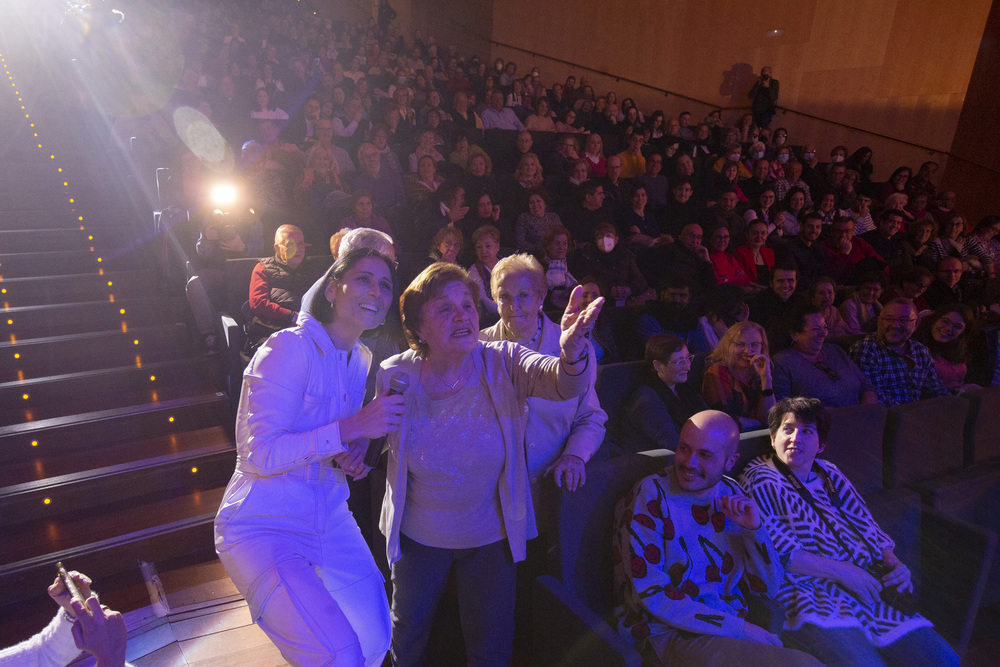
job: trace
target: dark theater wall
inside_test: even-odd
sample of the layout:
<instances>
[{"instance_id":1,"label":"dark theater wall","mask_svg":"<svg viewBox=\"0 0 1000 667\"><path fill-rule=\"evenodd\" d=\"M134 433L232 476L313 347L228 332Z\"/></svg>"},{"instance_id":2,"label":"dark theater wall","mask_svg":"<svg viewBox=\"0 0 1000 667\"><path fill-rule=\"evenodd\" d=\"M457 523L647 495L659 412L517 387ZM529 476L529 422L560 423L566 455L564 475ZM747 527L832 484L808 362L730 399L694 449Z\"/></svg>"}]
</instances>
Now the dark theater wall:
<instances>
[{"instance_id":1,"label":"dark theater wall","mask_svg":"<svg viewBox=\"0 0 1000 667\"><path fill-rule=\"evenodd\" d=\"M1000 214L1000 97L997 93L997 86L1000 81L1000 0L994 0L967 91L964 107L959 118L952 149L954 158L950 160L942 181L946 187L954 188L962 196L955 206L966 215L969 223L974 223L987 213Z\"/></svg>"}]
</instances>

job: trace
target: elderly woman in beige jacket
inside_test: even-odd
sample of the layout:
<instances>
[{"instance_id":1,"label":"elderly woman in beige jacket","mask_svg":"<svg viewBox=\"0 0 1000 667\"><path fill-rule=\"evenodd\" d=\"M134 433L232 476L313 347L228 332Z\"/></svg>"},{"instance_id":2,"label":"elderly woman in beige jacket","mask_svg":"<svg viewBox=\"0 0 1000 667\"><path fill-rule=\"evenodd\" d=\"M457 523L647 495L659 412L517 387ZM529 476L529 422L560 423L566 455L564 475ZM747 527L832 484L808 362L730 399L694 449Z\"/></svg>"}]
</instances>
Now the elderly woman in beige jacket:
<instances>
[{"instance_id":1,"label":"elderly woman in beige jacket","mask_svg":"<svg viewBox=\"0 0 1000 667\"><path fill-rule=\"evenodd\" d=\"M508 665L512 654L516 563L525 557L527 540L536 534L524 447L528 398L534 396L554 400L573 400L586 392L591 382L590 366L594 363L586 337L600 310L601 300L580 309L580 289L574 292L562 320L559 356L547 356L510 342L481 343L479 339L477 286L460 267L437 262L423 271L404 292L401 302L404 327L412 349L383 362L377 382L380 395L406 386L404 419L398 431L390 436L386 494L381 519L394 586L392 605L393 634L392 651L394 665L420 665L438 601L450 571L455 568L463 633L470 665Z\"/></svg>"}]
</instances>

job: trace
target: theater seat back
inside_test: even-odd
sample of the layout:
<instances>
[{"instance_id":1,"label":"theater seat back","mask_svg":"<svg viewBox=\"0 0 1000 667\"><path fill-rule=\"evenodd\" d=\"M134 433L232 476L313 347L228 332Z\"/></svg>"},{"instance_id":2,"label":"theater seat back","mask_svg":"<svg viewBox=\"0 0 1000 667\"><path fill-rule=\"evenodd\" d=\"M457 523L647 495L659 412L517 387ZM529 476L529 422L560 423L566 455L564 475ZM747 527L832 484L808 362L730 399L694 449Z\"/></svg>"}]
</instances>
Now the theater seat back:
<instances>
[{"instance_id":1,"label":"theater seat back","mask_svg":"<svg viewBox=\"0 0 1000 667\"><path fill-rule=\"evenodd\" d=\"M961 397L945 396L891 407L888 411L885 435L883 442L884 472L884 488L891 489L948 473L963 467L965 422L970 403Z\"/></svg>"},{"instance_id":2,"label":"theater seat back","mask_svg":"<svg viewBox=\"0 0 1000 667\"><path fill-rule=\"evenodd\" d=\"M832 422L826 448L820 456L836 465L851 481L860 494L864 495L880 491L883 487L883 438L887 417L887 408L879 404L835 408L830 410Z\"/></svg>"}]
</instances>

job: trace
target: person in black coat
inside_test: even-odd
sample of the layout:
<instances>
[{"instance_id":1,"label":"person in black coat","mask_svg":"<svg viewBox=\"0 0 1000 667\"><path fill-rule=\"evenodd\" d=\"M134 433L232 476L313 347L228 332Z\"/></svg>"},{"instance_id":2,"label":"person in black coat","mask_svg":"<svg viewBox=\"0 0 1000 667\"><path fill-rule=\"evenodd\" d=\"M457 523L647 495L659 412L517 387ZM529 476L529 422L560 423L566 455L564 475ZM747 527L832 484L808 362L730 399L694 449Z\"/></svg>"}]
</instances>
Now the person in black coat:
<instances>
[{"instance_id":1,"label":"person in black coat","mask_svg":"<svg viewBox=\"0 0 1000 667\"><path fill-rule=\"evenodd\" d=\"M629 451L638 452L653 449L676 449L681 427L693 414L708 409L699 389L687 382L693 358L683 340L670 334L656 334L649 339L645 347L645 360L648 366L646 381L627 399L622 415L620 444Z\"/></svg>"}]
</instances>

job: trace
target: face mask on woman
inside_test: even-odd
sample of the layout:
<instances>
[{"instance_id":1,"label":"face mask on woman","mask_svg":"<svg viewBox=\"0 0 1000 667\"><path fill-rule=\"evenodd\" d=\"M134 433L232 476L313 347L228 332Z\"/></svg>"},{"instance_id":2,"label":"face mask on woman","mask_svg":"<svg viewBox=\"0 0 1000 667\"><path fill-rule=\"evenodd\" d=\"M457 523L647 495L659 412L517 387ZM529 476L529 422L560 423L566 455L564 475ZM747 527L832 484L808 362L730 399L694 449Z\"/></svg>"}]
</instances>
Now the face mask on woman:
<instances>
[{"instance_id":1,"label":"face mask on woman","mask_svg":"<svg viewBox=\"0 0 1000 667\"><path fill-rule=\"evenodd\" d=\"M803 155L805 161L809 162L813 160L815 156L815 153L809 152L808 152Z\"/></svg>"},{"instance_id":2,"label":"face mask on woman","mask_svg":"<svg viewBox=\"0 0 1000 667\"><path fill-rule=\"evenodd\" d=\"M779 145L783 145L786 141L787 137L785 136L780 136L776 137L776 143Z\"/></svg>"},{"instance_id":3,"label":"face mask on woman","mask_svg":"<svg viewBox=\"0 0 1000 667\"><path fill-rule=\"evenodd\" d=\"M787 154L782 154L777 156L777 160L782 164L787 163L789 159L789 155Z\"/></svg>"},{"instance_id":4,"label":"face mask on woman","mask_svg":"<svg viewBox=\"0 0 1000 667\"><path fill-rule=\"evenodd\" d=\"M839 163L844 161L845 159L843 155L837 154L833 156L832 155L831 161L834 163Z\"/></svg>"},{"instance_id":5,"label":"face mask on woman","mask_svg":"<svg viewBox=\"0 0 1000 667\"><path fill-rule=\"evenodd\" d=\"M758 151L754 153L754 158L758 160L763 158L764 156L764 151Z\"/></svg>"},{"instance_id":6,"label":"face mask on woman","mask_svg":"<svg viewBox=\"0 0 1000 667\"><path fill-rule=\"evenodd\" d=\"M598 248L604 252L609 252L613 250L615 246L615 237L612 235L605 235L597 240L597 244Z\"/></svg>"},{"instance_id":7,"label":"face mask on woman","mask_svg":"<svg viewBox=\"0 0 1000 667\"><path fill-rule=\"evenodd\" d=\"M740 157L740 153L732 153L727 157L732 161L739 161Z\"/></svg>"}]
</instances>

